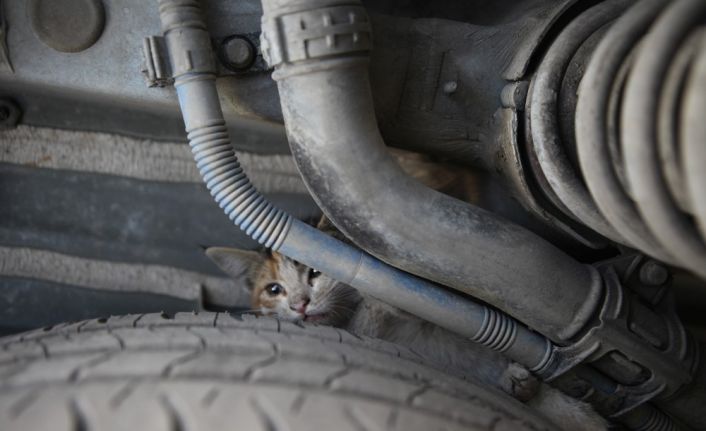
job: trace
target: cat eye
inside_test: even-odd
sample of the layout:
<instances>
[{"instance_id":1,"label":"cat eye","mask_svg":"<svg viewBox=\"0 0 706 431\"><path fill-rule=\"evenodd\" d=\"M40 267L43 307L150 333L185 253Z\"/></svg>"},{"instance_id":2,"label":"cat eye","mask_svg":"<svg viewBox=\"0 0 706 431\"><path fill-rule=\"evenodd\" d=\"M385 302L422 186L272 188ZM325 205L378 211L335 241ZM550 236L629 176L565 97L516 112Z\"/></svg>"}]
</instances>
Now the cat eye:
<instances>
[{"instance_id":1,"label":"cat eye","mask_svg":"<svg viewBox=\"0 0 706 431\"><path fill-rule=\"evenodd\" d=\"M265 290L269 296L276 296L281 294L285 292L285 290L280 284L276 283L271 283L265 287Z\"/></svg>"},{"instance_id":2,"label":"cat eye","mask_svg":"<svg viewBox=\"0 0 706 431\"><path fill-rule=\"evenodd\" d=\"M308 275L308 280L309 284L316 278L321 275L321 272L310 267Z\"/></svg>"}]
</instances>

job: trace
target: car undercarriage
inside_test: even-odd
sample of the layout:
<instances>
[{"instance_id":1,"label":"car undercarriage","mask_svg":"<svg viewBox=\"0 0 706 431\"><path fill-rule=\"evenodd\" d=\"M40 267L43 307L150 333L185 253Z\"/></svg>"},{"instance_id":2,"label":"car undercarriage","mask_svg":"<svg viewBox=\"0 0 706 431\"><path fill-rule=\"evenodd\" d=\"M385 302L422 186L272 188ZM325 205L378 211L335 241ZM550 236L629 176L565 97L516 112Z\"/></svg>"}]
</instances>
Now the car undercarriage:
<instances>
[{"instance_id":1,"label":"car undercarriage","mask_svg":"<svg viewBox=\"0 0 706 431\"><path fill-rule=\"evenodd\" d=\"M247 429L375 429L542 429L555 426L515 400L443 373L403 347L325 327L296 324L243 314L250 306L243 279L227 279L203 253L214 245L276 251L399 309L502 354L570 397L587 402L617 430L706 429L706 319L706 3L701 0L360 1L356 0L4 0L0 6L0 329L6 336L0 355L0 429L104 429L142 423L149 429L203 429L240 424ZM432 177L461 175L472 192L456 196L412 178L400 155L435 169ZM323 213L345 237L345 242L312 227ZM472 416L466 412L495 405Z\"/></svg>"}]
</instances>

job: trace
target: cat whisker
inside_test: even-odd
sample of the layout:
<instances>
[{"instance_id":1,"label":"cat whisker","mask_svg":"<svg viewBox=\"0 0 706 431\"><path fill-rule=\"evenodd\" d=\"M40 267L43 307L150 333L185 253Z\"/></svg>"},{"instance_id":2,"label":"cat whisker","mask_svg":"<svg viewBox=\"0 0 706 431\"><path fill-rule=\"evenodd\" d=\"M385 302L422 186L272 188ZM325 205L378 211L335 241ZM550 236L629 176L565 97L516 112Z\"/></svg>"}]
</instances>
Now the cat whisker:
<instances>
[{"instance_id":1,"label":"cat whisker","mask_svg":"<svg viewBox=\"0 0 706 431\"><path fill-rule=\"evenodd\" d=\"M350 292L338 292L330 291L325 294L318 299L322 302L328 302L337 305L341 303L348 303L352 299L359 297L356 291Z\"/></svg>"},{"instance_id":2,"label":"cat whisker","mask_svg":"<svg viewBox=\"0 0 706 431\"><path fill-rule=\"evenodd\" d=\"M357 308L349 307L339 304L335 304L331 306L331 310L340 310L352 312L355 312Z\"/></svg>"}]
</instances>

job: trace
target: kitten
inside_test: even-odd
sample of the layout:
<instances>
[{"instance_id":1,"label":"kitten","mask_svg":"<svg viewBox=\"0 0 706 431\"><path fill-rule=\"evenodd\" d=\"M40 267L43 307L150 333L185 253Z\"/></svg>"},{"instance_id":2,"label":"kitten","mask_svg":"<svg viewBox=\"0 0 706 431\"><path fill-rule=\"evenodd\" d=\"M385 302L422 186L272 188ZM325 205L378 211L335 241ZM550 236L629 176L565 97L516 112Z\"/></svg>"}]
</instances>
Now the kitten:
<instances>
[{"instance_id":1,"label":"kitten","mask_svg":"<svg viewBox=\"0 0 706 431\"><path fill-rule=\"evenodd\" d=\"M605 430L607 426L604 420L587 404L567 396L559 391L539 382L522 366L511 362L503 355L364 294L313 269L277 253L268 251L263 253L226 248L214 247L206 250L207 255L225 272L236 279L245 278L251 293L251 311L293 322L306 322L339 327L356 334L386 340L408 348L438 367L459 377L472 379L504 391L526 403L563 429L575 431ZM429 187L468 202L477 203L481 198L480 179L473 171L448 164L437 163L426 156L400 150L390 150L392 154L406 173ZM345 242L349 241L324 217L317 228Z\"/></svg>"},{"instance_id":2,"label":"kitten","mask_svg":"<svg viewBox=\"0 0 706 431\"><path fill-rule=\"evenodd\" d=\"M587 404L567 396L559 391L539 382L521 365L510 362L505 356L364 294L313 269L275 252L262 253L218 247L206 249L207 255L228 274L236 278L246 277L251 294L252 310L263 315L271 315L291 322L308 322L339 327L356 334L382 339L407 347L428 361L457 376L476 380L509 393L544 415L562 429L582 431L605 430L607 426L604 420ZM340 237L336 230L334 236Z\"/></svg>"}]
</instances>

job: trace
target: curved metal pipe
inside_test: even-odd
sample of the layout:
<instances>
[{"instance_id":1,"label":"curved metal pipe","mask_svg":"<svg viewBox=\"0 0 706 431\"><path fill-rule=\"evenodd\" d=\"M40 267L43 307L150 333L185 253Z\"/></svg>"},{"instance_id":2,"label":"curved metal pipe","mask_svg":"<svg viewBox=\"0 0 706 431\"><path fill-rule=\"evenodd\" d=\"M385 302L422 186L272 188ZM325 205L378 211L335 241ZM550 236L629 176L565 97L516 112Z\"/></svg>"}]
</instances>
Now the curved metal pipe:
<instances>
[{"instance_id":1,"label":"curved metal pipe","mask_svg":"<svg viewBox=\"0 0 706 431\"><path fill-rule=\"evenodd\" d=\"M273 78L277 80L287 130L293 154L307 186L317 202L335 225L359 246L391 265L474 296L503 310L556 341L565 340L576 334L593 314L601 297L602 281L595 269L577 262L538 236L495 215L427 188L406 175L389 155L376 124L367 69L368 58L364 49L355 50L355 41L364 37L360 26L349 32L337 25L359 24L364 19L350 1L336 9L337 1L303 0L287 2L263 0L263 41L276 68ZM346 56L339 48L346 43L352 46ZM322 40L332 41L329 52ZM319 26L328 19L334 25ZM290 20L300 26L287 26Z\"/></svg>"}]
</instances>

